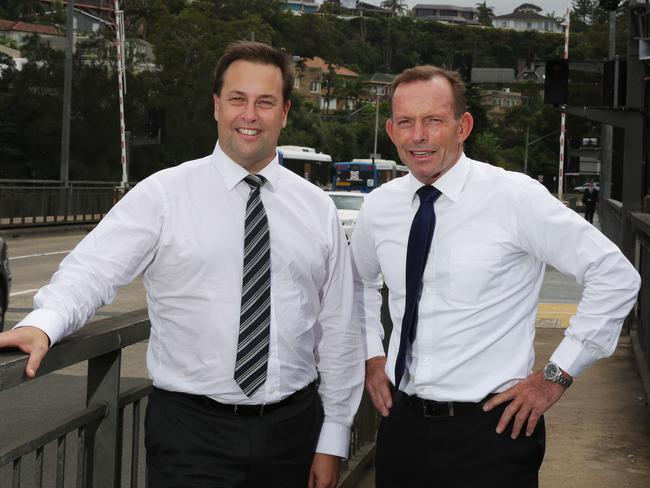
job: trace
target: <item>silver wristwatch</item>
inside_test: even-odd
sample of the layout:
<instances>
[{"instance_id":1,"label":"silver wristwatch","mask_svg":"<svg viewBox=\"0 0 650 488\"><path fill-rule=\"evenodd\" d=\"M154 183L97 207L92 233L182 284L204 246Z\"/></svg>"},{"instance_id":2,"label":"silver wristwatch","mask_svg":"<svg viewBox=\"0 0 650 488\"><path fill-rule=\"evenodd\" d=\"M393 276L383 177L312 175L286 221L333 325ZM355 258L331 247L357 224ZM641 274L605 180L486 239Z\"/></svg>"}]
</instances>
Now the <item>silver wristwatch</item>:
<instances>
[{"instance_id":1,"label":"silver wristwatch","mask_svg":"<svg viewBox=\"0 0 650 488\"><path fill-rule=\"evenodd\" d=\"M572 384L573 380L562 375L562 371L558 365L550 361L543 369L543 375L545 380L551 381L557 383L565 388L567 388Z\"/></svg>"}]
</instances>

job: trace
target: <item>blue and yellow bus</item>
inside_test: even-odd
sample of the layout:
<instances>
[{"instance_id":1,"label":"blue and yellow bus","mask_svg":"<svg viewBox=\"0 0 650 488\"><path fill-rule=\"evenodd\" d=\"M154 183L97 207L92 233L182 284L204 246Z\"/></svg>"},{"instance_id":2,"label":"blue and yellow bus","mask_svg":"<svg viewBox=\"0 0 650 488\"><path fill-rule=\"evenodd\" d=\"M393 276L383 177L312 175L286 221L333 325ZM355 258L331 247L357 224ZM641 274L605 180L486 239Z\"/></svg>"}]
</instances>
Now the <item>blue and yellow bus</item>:
<instances>
[{"instance_id":1,"label":"blue and yellow bus","mask_svg":"<svg viewBox=\"0 0 650 488\"><path fill-rule=\"evenodd\" d=\"M398 164L392 160L375 159L374 162L370 159L354 159L350 162L340 162L334 164L335 174L333 178L332 185L334 190L343 191L358 191L366 193L393 179L404 175L408 173L408 167Z\"/></svg>"}]
</instances>

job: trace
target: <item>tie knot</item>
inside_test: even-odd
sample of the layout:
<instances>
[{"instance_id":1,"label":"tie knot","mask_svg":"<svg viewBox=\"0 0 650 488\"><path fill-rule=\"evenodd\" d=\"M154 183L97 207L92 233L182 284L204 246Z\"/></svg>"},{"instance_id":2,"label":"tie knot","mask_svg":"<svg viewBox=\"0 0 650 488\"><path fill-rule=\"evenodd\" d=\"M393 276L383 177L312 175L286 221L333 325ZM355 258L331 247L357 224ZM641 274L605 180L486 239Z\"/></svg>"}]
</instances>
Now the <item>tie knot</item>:
<instances>
[{"instance_id":1,"label":"tie knot","mask_svg":"<svg viewBox=\"0 0 650 488\"><path fill-rule=\"evenodd\" d=\"M250 174L244 178L244 181L250 186L253 191L258 189L263 185L266 180L263 176L259 175Z\"/></svg>"},{"instance_id":2,"label":"tie knot","mask_svg":"<svg viewBox=\"0 0 650 488\"><path fill-rule=\"evenodd\" d=\"M422 204L427 203L434 203L442 193L434 186L426 185L418 189L417 192L418 195Z\"/></svg>"}]
</instances>

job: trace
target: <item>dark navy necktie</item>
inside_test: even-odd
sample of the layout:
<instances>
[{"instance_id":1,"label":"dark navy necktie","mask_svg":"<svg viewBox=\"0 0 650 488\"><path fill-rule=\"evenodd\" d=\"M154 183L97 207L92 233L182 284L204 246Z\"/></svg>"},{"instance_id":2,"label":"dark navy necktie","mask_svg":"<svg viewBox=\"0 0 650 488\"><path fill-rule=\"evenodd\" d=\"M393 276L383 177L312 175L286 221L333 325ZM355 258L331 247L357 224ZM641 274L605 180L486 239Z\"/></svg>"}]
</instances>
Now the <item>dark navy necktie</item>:
<instances>
[{"instance_id":1,"label":"dark navy necktie","mask_svg":"<svg viewBox=\"0 0 650 488\"><path fill-rule=\"evenodd\" d=\"M417 192L420 201L420 205L412 223L409 235L406 260L406 290L405 309L402 324L398 355L395 366L395 387L398 389L405 370L407 355L415 339L418 319L418 306L422 290L422 278L430 248L436 220L434 208L434 203L442 193L433 186L423 186Z\"/></svg>"}]
</instances>

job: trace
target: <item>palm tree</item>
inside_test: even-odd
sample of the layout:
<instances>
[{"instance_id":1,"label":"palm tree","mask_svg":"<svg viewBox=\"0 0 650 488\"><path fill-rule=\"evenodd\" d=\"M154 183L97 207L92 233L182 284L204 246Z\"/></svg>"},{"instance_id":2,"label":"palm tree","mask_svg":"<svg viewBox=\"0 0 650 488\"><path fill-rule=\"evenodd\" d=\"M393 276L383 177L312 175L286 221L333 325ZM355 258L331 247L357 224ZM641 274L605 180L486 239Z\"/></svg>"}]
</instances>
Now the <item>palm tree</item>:
<instances>
[{"instance_id":1,"label":"palm tree","mask_svg":"<svg viewBox=\"0 0 650 488\"><path fill-rule=\"evenodd\" d=\"M405 0L383 0L380 5L381 7L391 11L391 16L398 15L403 15L408 12L408 8L404 1Z\"/></svg>"},{"instance_id":2,"label":"palm tree","mask_svg":"<svg viewBox=\"0 0 650 488\"><path fill-rule=\"evenodd\" d=\"M492 25L492 21L495 16L494 12L493 7L487 7L485 0L484 2L476 4L477 11L478 15L478 21L481 25L490 26Z\"/></svg>"}]
</instances>

